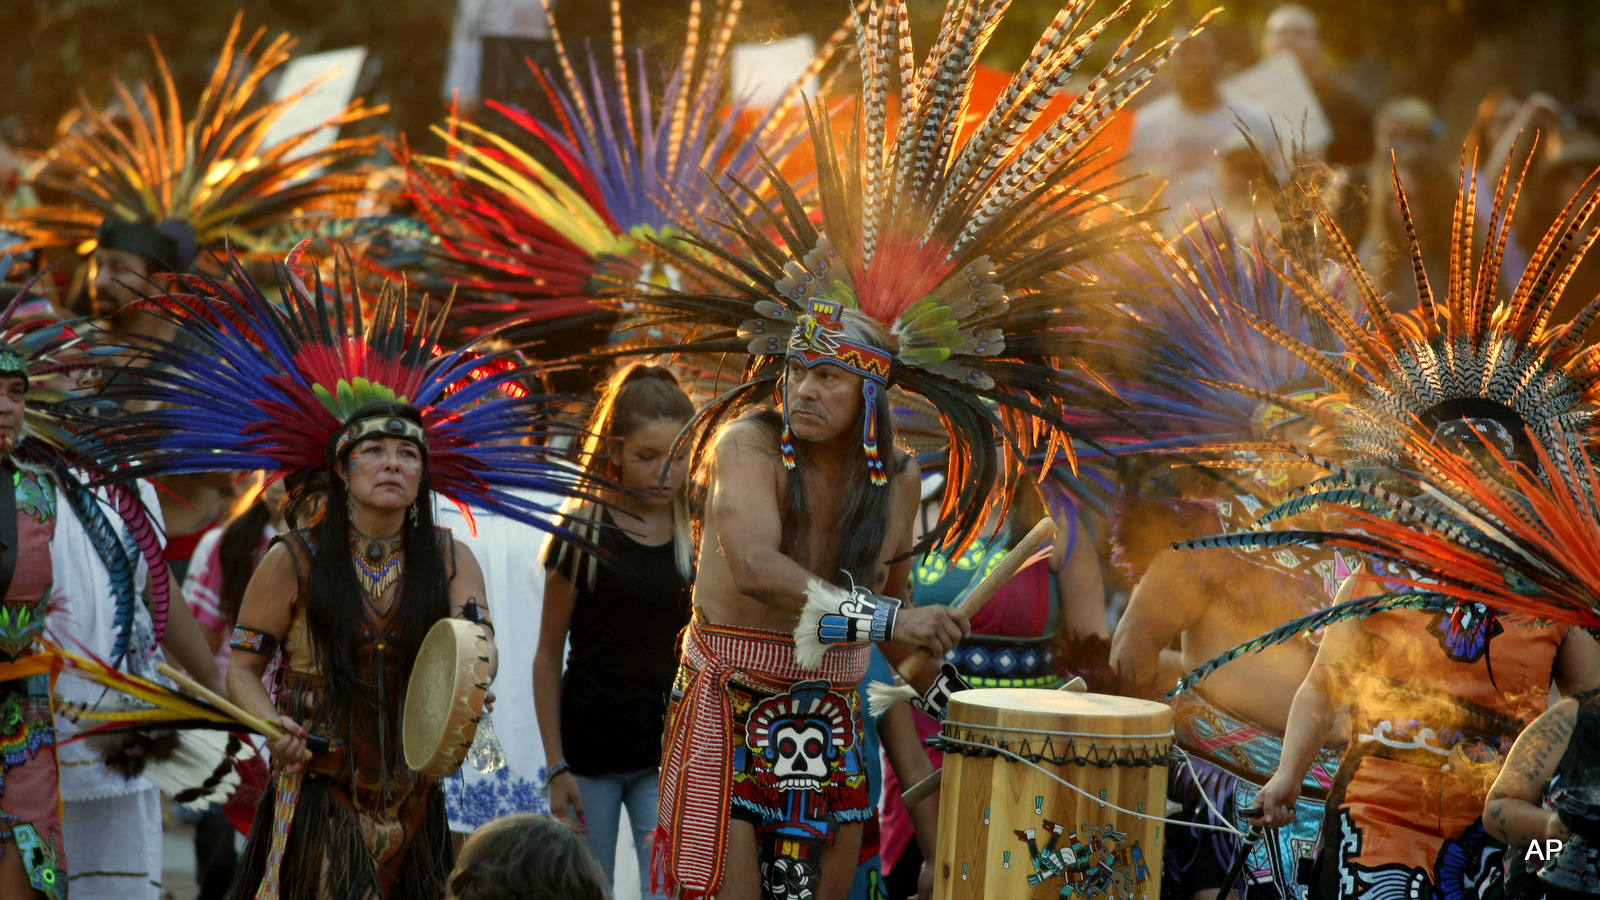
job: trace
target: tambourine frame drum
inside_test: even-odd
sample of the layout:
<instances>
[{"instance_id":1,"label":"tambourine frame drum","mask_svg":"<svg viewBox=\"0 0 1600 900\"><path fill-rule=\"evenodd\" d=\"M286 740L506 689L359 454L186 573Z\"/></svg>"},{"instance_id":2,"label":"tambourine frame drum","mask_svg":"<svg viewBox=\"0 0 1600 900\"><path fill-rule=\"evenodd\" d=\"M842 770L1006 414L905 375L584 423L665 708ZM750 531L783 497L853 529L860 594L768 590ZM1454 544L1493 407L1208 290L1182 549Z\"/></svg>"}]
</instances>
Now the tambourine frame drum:
<instances>
[{"instance_id":1,"label":"tambourine frame drum","mask_svg":"<svg viewBox=\"0 0 1600 900\"><path fill-rule=\"evenodd\" d=\"M459 768L473 742L482 713L489 679L486 635L480 625L461 619L447 618L434 623L422 642L409 680L402 717L403 750L407 765L419 774L440 778L452 776Z\"/></svg>"},{"instance_id":2,"label":"tambourine frame drum","mask_svg":"<svg viewBox=\"0 0 1600 900\"><path fill-rule=\"evenodd\" d=\"M1165 816L1168 758L1172 744L1171 713L1164 704L1116 696L1031 689L975 689L954 694L937 743L945 752L934 879L936 900L1056 900L1063 897L1158 899L1165 824L1116 810L1112 805L1149 817ZM1015 753L1082 790L1081 794L1029 764L1000 754L996 747Z\"/></svg>"}]
</instances>

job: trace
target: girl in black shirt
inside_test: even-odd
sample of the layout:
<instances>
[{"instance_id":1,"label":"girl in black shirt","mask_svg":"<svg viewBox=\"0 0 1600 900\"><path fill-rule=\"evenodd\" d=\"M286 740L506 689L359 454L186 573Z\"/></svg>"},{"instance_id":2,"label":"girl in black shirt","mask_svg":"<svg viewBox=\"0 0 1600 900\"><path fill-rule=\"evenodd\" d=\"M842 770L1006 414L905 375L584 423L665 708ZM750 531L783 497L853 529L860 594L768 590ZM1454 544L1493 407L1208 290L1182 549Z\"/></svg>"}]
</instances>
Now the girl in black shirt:
<instances>
[{"instance_id":1,"label":"girl in black shirt","mask_svg":"<svg viewBox=\"0 0 1600 900\"><path fill-rule=\"evenodd\" d=\"M536 711L549 765L547 777L552 811L582 830L609 881L612 874L620 809L626 804L640 862L641 882L648 881L652 829L656 826L657 778L667 697L677 667L675 639L689 620L693 557L685 486L687 460L669 458L672 442L694 413L693 405L671 372L662 367L636 364L618 370L601 389L601 399L591 414L581 462L590 473L607 477L630 490L609 495L610 510L590 502L568 506L566 526L596 542L608 557L604 563L554 538L547 554L542 628L533 668ZM571 643L562 675L563 648Z\"/></svg>"}]
</instances>

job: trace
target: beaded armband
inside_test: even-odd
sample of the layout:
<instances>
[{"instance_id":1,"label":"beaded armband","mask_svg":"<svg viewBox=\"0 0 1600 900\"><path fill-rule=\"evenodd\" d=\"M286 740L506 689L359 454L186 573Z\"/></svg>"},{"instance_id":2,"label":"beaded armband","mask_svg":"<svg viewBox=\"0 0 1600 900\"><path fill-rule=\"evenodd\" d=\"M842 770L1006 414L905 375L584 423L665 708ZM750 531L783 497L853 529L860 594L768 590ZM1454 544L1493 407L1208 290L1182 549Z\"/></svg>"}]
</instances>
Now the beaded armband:
<instances>
[{"instance_id":1,"label":"beaded armband","mask_svg":"<svg viewBox=\"0 0 1600 900\"><path fill-rule=\"evenodd\" d=\"M894 621L902 604L897 599L873 593L863 588L856 588L849 597L841 602L837 611L821 615L818 626L818 640L822 643L835 643L868 641L879 642L892 639Z\"/></svg>"},{"instance_id":2,"label":"beaded armband","mask_svg":"<svg viewBox=\"0 0 1600 900\"><path fill-rule=\"evenodd\" d=\"M241 625L236 624L231 638L230 645L233 649L247 651L267 656L274 654L278 647L278 640L271 634Z\"/></svg>"},{"instance_id":3,"label":"beaded armband","mask_svg":"<svg viewBox=\"0 0 1600 900\"><path fill-rule=\"evenodd\" d=\"M459 618L484 626L493 634L495 629L491 619L485 607L474 601L464 604Z\"/></svg>"}]
</instances>

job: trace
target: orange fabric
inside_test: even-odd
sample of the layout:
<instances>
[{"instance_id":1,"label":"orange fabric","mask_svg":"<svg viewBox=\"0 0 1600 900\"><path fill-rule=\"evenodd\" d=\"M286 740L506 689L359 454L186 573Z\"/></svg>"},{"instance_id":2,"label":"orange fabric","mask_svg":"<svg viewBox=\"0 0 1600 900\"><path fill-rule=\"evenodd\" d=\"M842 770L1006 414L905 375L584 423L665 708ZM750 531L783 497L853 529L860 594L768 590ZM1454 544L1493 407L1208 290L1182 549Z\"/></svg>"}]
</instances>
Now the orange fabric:
<instances>
[{"instance_id":1,"label":"orange fabric","mask_svg":"<svg viewBox=\"0 0 1600 900\"><path fill-rule=\"evenodd\" d=\"M1003 92L1013 74L981 63L976 67L966 113L961 125L958 141L964 141L976 128ZM1131 141L1132 114L1125 111L1112 116L1089 144L1089 152L1105 148L1110 151L1096 168L1105 167L1126 155ZM803 125L798 131L799 139L781 167L783 174L791 181L811 175L816 166L808 132ZM1075 95L1063 94L1057 96L1044 110L1026 134L1027 139L1035 137L1067 111ZM836 139L843 150L856 114L852 103L833 103L829 115ZM751 109L742 112L734 129L735 134L741 137L755 128L766 111ZM1117 173L1113 167L1086 182L1085 187L1092 190L1104 189L1117 179ZM898 95L891 90L888 106L889 121L893 123L898 118Z\"/></svg>"},{"instance_id":2,"label":"orange fabric","mask_svg":"<svg viewBox=\"0 0 1600 900\"><path fill-rule=\"evenodd\" d=\"M1373 646L1368 670L1380 677L1448 695L1526 723L1548 708L1548 690L1555 657L1566 628L1555 624L1537 627L1523 617L1499 618L1503 631L1490 639L1488 651L1480 658L1469 662L1451 659L1429 628L1438 614L1423 611L1407 610L1376 614L1360 621ZM1358 684L1357 727L1366 732L1379 720L1395 718L1416 719L1439 718L1445 711L1418 710L1413 702L1397 704L1373 696ZM1436 731L1450 722L1433 722Z\"/></svg>"},{"instance_id":3,"label":"orange fabric","mask_svg":"<svg viewBox=\"0 0 1600 900\"><path fill-rule=\"evenodd\" d=\"M1443 841L1460 836L1482 813L1486 793L1465 788L1449 772L1417 766L1405 762L1368 756L1362 760L1346 790L1344 808L1348 810L1354 823L1362 829L1360 853L1349 858L1354 862L1368 867L1396 863L1433 872Z\"/></svg>"},{"instance_id":4,"label":"orange fabric","mask_svg":"<svg viewBox=\"0 0 1600 900\"><path fill-rule=\"evenodd\" d=\"M1361 671L1353 674L1355 746L1363 744L1375 752L1364 755L1345 786L1342 805L1361 832L1360 851L1349 860L1367 867L1397 863L1433 872L1443 841L1459 837L1481 815L1489 782L1461 780L1443 768L1449 758L1428 750L1401 751L1404 759L1384 758L1386 747L1373 739L1377 733L1402 744L1418 741L1448 751L1458 740L1478 733L1460 710L1445 703L1385 691L1382 680L1363 684ZM1373 651L1362 671L1421 691L1447 695L1494 712L1524 727L1548 706L1548 688L1557 651L1566 630L1562 625L1537 626L1522 617L1500 619L1501 631L1488 639L1488 650L1476 659L1452 658L1430 626L1440 627L1439 613L1407 610L1381 613L1359 620ZM1382 590L1371 582L1358 589L1356 597ZM1502 759L1511 744L1508 738L1500 748Z\"/></svg>"}]
</instances>

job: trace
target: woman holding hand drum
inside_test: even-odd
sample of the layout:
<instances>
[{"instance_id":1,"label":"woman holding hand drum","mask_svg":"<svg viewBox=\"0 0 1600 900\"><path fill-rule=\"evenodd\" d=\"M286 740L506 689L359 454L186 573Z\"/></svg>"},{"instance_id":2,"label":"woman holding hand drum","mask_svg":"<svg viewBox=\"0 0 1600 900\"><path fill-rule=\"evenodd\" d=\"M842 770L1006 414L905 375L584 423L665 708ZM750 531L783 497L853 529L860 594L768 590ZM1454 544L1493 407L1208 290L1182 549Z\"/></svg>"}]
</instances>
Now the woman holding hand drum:
<instances>
[{"instance_id":1,"label":"woman holding hand drum","mask_svg":"<svg viewBox=\"0 0 1600 900\"><path fill-rule=\"evenodd\" d=\"M287 475L291 521L312 523L275 540L244 593L233 640L228 685L238 707L281 726L285 734L269 744L276 770L268 796L258 809L231 897L433 898L443 895L452 860L442 792L436 779L413 773L404 761L400 718L407 681L425 634L441 618L463 618L481 626L491 680L496 656L480 568L469 549L433 523L430 492L534 523L550 514L505 489L532 486L559 496L571 495L575 476L545 460L541 447L519 441L543 400L529 395L480 402L523 372L456 351L433 355L437 329L424 312L407 328L405 300L387 292L376 299L335 295L294 267L295 254L278 276L296 295L287 307L274 307L236 266L233 285L210 284L205 296L162 297L155 306L199 344L199 350L164 344L155 351L169 363L137 388L165 406L123 418L109 428L126 445L138 474L263 468ZM276 659L275 697L261 679Z\"/></svg>"}]
</instances>

